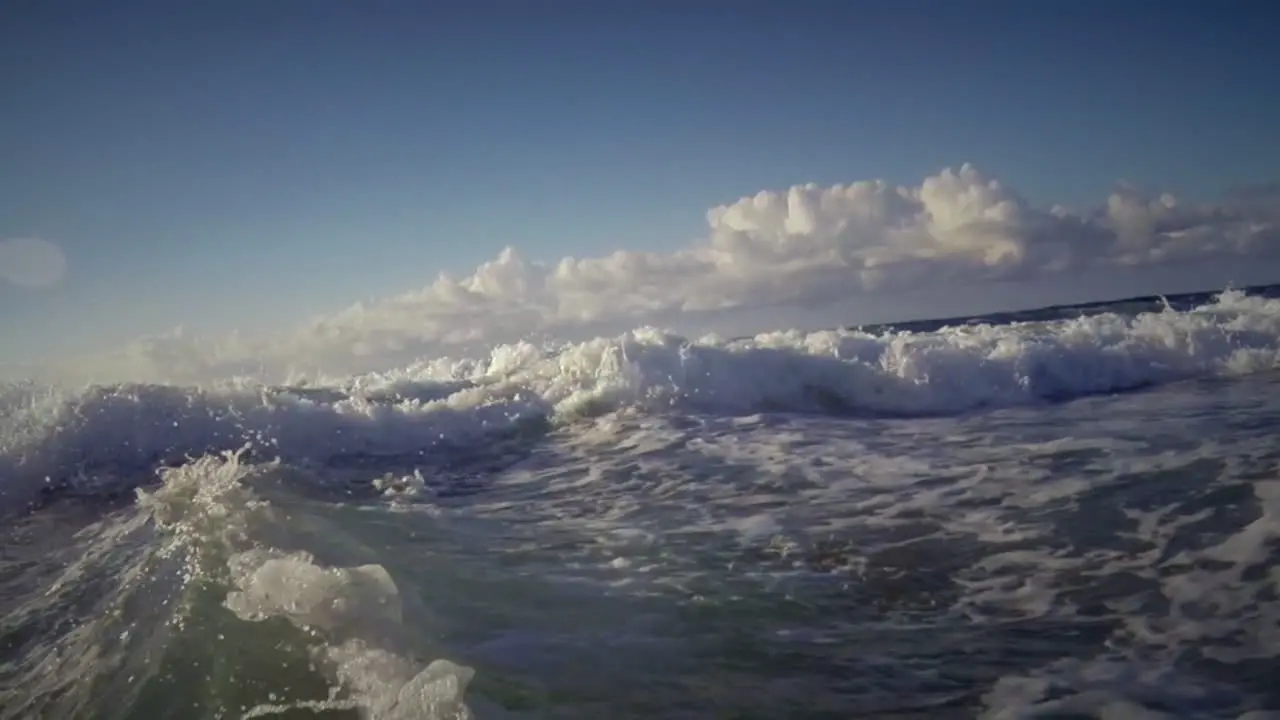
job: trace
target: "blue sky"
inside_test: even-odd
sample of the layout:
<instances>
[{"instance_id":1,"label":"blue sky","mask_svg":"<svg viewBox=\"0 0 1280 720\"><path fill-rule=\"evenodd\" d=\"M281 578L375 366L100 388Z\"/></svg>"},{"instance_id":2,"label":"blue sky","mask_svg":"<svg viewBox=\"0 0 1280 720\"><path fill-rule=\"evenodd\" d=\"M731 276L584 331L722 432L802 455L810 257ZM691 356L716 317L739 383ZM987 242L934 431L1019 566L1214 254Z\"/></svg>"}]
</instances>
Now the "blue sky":
<instances>
[{"instance_id":1,"label":"blue sky","mask_svg":"<svg viewBox=\"0 0 1280 720\"><path fill-rule=\"evenodd\" d=\"M0 239L37 236L59 243L68 258L68 275L58 286L34 290L0 281L0 363L73 351L185 324L200 329L285 327L363 298L412 290L444 270L463 275L510 244L534 260L603 255L617 249L671 251L707 233L706 210L767 189L878 178L912 186L945 167L971 162L1038 205L1098 206L1117 181L1206 201L1229 187L1280 181L1280 98L1273 69L1280 66L1277 13L1260 3L841 2L762 3L576 2L225 2L193 4L55 1L7 4L0 12ZM1221 277L1192 264L1149 276L1188 287ZM1110 272L1091 282L1101 295L1128 295L1125 275Z\"/></svg>"}]
</instances>

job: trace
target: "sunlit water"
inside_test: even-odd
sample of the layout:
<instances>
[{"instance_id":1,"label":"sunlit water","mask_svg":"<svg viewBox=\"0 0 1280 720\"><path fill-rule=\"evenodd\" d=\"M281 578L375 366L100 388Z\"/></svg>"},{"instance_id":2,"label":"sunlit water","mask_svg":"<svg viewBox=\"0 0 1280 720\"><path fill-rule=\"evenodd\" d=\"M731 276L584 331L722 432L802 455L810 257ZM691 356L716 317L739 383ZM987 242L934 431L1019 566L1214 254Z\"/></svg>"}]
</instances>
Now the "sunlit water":
<instances>
[{"instance_id":1,"label":"sunlit water","mask_svg":"<svg viewBox=\"0 0 1280 720\"><path fill-rule=\"evenodd\" d=\"M515 347L485 364L431 362L399 374L294 390L133 386L54 395L35 388L11 388L0 469L10 506L0 546L0 718L100 719L223 718L1263 718L1280 709L1280 553L1280 302L1235 296L1199 311L1160 312L870 335L761 337L733 351L651 335L541 354Z\"/></svg>"}]
</instances>

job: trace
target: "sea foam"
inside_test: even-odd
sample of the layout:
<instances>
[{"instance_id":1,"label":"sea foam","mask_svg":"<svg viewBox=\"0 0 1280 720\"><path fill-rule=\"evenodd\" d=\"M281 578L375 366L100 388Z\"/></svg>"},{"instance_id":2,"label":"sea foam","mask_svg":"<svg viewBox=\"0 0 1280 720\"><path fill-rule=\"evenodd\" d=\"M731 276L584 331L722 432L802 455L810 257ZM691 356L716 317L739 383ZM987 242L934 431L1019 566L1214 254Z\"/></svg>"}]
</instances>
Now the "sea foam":
<instances>
[{"instance_id":1,"label":"sea foam","mask_svg":"<svg viewBox=\"0 0 1280 720\"><path fill-rule=\"evenodd\" d=\"M515 434L540 431L608 413L688 413L735 416L766 412L813 413L857 417L937 416L993 408L1062 401L1192 379L1270 371L1280 363L1280 301L1228 290L1211 303L1185 311L1167 310L1131 316L1113 313L1006 325L962 324L930 332L778 331L741 339L689 338L651 328L580 343L553 345L522 343L499 346L481 357L424 359L394 371L273 386L232 379L203 387L147 384L96 385L74 390L15 383L0 390L0 490L9 508L29 503L45 486L119 490L118 482L144 482L157 466L249 445L253 453L292 462L328 464L361 457L431 457Z\"/></svg>"}]
</instances>

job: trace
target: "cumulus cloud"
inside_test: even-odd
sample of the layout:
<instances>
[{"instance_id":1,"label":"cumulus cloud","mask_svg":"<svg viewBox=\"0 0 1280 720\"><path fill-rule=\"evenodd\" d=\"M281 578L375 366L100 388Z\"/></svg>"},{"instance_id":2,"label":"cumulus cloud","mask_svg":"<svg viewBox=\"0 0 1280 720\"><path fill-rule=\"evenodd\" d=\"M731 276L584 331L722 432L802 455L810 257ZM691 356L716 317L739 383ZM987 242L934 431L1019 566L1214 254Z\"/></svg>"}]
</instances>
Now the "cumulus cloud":
<instances>
[{"instance_id":1,"label":"cumulus cloud","mask_svg":"<svg viewBox=\"0 0 1280 720\"><path fill-rule=\"evenodd\" d=\"M217 343L197 342L179 333L147 339L109 357L96 358L94 366L140 368L175 379L191 375L321 368L344 372L375 364L527 337L630 327L686 314L821 303L907 288L1025 278L1105 266L1128 266L1275 252L1280 246L1280 192L1275 188L1245 188L1214 204L1184 203L1167 194L1149 197L1128 186L1119 186L1102 206L1087 212L1035 207L1001 183L966 165L944 170L911 188L874 180L822 188L812 184L761 193L709 210L703 240L673 253L623 251L592 258L568 257L553 263L532 262L510 247L463 278L444 273L421 289L371 303L360 303L290 334L268 339L227 338Z\"/></svg>"},{"instance_id":2,"label":"cumulus cloud","mask_svg":"<svg viewBox=\"0 0 1280 720\"><path fill-rule=\"evenodd\" d=\"M59 246L47 240L36 238L18 238L0 241L0 279L25 288L40 288L58 283L65 274L67 266L66 258Z\"/></svg>"}]
</instances>

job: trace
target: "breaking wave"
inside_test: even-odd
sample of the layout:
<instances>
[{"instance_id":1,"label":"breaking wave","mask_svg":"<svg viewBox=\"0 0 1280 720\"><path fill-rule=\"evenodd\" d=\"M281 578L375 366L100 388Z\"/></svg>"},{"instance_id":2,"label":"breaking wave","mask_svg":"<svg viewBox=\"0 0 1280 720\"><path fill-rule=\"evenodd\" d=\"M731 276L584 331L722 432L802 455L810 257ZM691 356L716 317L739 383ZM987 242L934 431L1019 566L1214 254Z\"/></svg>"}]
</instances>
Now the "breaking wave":
<instances>
[{"instance_id":1,"label":"breaking wave","mask_svg":"<svg viewBox=\"0 0 1280 720\"><path fill-rule=\"evenodd\" d=\"M522 343L495 347L486 357L424 360L394 371L274 387L234 380L204 387L140 384L93 386L74 391L27 384L8 385L0 395L0 487L8 508L20 507L52 488L127 491L117 480L190 458L249 446L251 455L332 466L374 458L412 457L420 465L497 440L546 431L606 412L643 413L683 412L727 416L772 412L901 417L943 415L983 409L1062 401L1197 378L1247 374L1274 369L1280 362L1280 301L1229 290L1198 308L1129 314L1106 313L1047 321L957 324L929 332L837 330L817 332L779 331L742 339L691 339L645 327L617 337L557 346Z\"/></svg>"}]
</instances>

